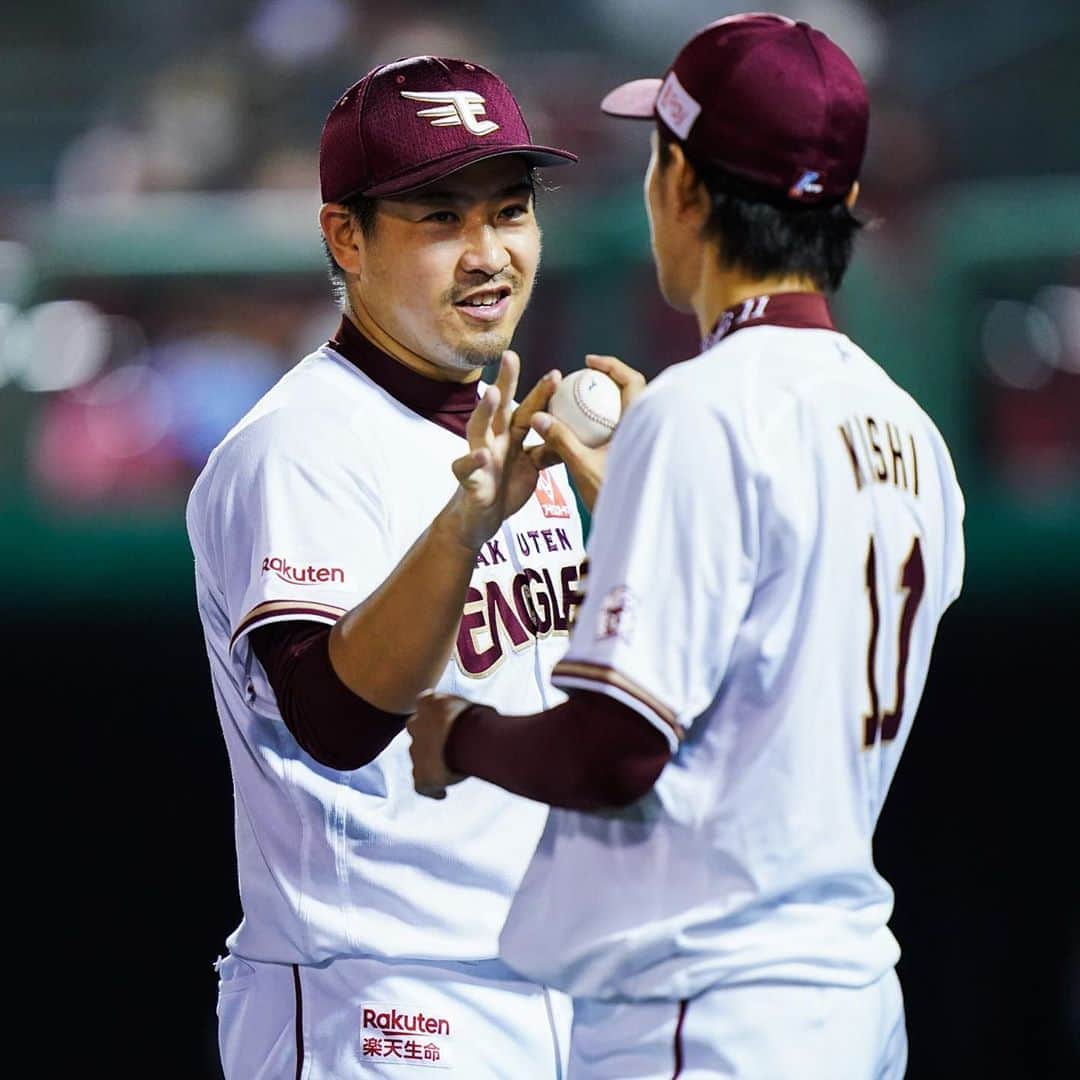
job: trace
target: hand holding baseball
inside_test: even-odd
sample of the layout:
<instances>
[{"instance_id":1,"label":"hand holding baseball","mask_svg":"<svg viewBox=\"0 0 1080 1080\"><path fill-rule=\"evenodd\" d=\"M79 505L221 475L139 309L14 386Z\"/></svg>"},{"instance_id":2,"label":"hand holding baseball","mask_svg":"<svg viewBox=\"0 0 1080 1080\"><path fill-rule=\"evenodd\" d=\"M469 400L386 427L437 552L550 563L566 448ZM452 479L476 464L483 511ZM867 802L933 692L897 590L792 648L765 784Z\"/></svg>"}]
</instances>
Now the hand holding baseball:
<instances>
[{"instance_id":1,"label":"hand holding baseball","mask_svg":"<svg viewBox=\"0 0 1080 1080\"><path fill-rule=\"evenodd\" d=\"M586 366L564 376L551 398L546 411L557 420L565 424L584 446L596 449L610 439L621 416L621 394L619 385L606 373Z\"/></svg>"},{"instance_id":2,"label":"hand holding baseball","mask_svg":"<svg viewBox=\"0 0 1080 1080\"><path fill-rule=\"evenodd\" d=\"M567 417L577 414L578 419L569 423L555 414L558 406L553 395L546 412L538 412L532 417L531 426L544 440L544 444L528 451L538 468L545 468L562 461L567 465L582 500L591 512L603 480L610 432L604 437L608 424L602 419L590 418L579 409L562 414ZM586 358L587 371L594 371L606 376L619 388L619 413L620 418L646 386L646 380L642 374L614 357L590 354ZM577 376L573 373L562 380L564 386Z\"/></svg>"}]
</instances>

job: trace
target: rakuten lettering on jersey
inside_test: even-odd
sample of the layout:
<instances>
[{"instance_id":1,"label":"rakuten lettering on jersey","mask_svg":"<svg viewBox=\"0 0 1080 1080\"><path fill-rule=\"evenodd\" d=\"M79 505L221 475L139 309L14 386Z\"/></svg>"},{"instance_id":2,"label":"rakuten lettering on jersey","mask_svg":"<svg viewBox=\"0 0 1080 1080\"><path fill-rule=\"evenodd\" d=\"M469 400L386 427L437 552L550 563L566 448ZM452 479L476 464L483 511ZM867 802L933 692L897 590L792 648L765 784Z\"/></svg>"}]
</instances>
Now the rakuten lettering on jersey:
<instances>
[{"instance_id":1,"label":"rakuten lettering on jersey","mask_svg":"<svg viewBox=\"0 0 1080 1080\"><path fill-rule=\"evenodd\" d=\"M368 1002L361 1004L362 1025L360 1055L363 1060L378 1061L382 1064L408 1065L446 1069L453 1068L452 1039L452 1026L450 1018L444 1015L434 1015L411 1009L407 1006Z\"/></svg>"},{"instance_id":2,"label":"rakuten lettering on jersey","mask_svg":"<svg viewBox=\"0 0 1080 1080\"><path fill-rule=\"evenodd\" d=\"M293 566L286 559L268 556L262 560L261 568L264 573L271 572L282 580L292 584L310 585L331 582L344 583L345 578L343 569L338 567Z\"/></svg>"}]
</instances>

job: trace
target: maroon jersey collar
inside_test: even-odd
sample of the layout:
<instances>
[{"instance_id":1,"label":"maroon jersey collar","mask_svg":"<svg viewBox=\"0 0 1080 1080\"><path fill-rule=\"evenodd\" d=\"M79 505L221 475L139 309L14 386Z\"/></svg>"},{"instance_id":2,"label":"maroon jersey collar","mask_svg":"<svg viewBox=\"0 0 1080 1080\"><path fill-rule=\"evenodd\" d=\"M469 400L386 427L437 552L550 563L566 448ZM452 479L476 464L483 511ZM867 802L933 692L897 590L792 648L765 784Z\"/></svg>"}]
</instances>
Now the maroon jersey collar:
<instances>
[{"instance_id":1,"label":"maroon jersey collar","mask_svg":"<svg viewBox=\"0 0 1080 1080\"><path fill-rule=\"evenodd\" d=\"M463 383L433 380L414 371L379 348L366 337L347 316L343 316L340 325L328 345L393 397L414 412L464 438L467 422L478 401L478 386L477 382Z\"/></svg>"},{"instance_id":2,"label":"maroon jersey collar","mask_svg":"<svg viewBox=\"0 0 1080 1080\"><path fill-rule=\"evenodd\" d=\"M703 352L737 331L749 327L766 325L799 329L822 329L835 330L826 299L821 293L791 292L753 297L734 305L723 312L712 331L702 341Z\"/></svg>"}]
</instances>

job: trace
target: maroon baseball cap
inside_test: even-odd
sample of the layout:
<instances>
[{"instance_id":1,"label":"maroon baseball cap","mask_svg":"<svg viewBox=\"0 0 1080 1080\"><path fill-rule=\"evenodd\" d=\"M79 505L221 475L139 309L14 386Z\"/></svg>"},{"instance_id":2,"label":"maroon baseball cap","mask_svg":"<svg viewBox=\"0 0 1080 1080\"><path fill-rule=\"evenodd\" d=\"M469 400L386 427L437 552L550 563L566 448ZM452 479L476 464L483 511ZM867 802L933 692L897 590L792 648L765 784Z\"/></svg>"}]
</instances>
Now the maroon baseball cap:
<instances>
[{"instance_id":1,"label":"maroon baseball cap","mask_svg":"<svg viewBox=\"0 0 1080 1080\"><path fill-rule=\"evenodd\" d=\"M717 170L796 203L819 203L843 199L859 175L867 142L869 105L865 84L851 59L823 33L803 22L768 13L750 13L723 18L704 27L685 44L662 79L639 79L616 88L605 97L601 106L608 115L656 120L661 132L681 143L690 161L701 168Z\"/></svg>"},{"instance_id":2,"label":"maroon baseball cap","mask_svg":"<svg viewBox=\"0 0 1080 1080\"><path fill-rule=\"evenodd\" d=\"M478 161L514 153L541 167L578 161L569 151L534 144L517 102L507 85L494 73L477 64L458 59L416 56L376 67L346 91L331 109L323 128L320 150L321 193L324 202L337 202L356 193L376 198L400 194L420 187Z\"/></svg>"}]
</instances>

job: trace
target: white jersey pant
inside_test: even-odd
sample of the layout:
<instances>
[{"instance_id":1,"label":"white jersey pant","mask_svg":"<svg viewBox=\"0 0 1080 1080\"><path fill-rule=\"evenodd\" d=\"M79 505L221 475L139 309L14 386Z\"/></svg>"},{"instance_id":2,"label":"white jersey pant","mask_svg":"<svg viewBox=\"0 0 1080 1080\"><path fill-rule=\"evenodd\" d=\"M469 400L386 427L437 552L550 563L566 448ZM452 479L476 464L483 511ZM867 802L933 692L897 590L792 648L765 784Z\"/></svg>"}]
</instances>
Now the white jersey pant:
<instances>
[{"instance_id":1,"label":"white jersey pant","mask_svg":"<svg viewBox=\"0 0 1080 1080\"><path fill-rule=\"evenodd\" d=\"M572 1009L567 996L521 980L498 961L459 964L355 958L339 959L316 966L255 962L230 955L219 961L218 1035L225 1080L407 1080L411 1075L434 1080L441 1076L472 1080L565 1080Z\"/></svg>"},{"instance_id":2,"label":"white jersey pant","mask_svg":"<svg viewBox=\"0 0 1080 1080\"><path fill-rule=\"evenodd\" d=\"M616 1003L577 999L574 1003L574 1022L571 1046L570 1080L716 1080L901 1080L906 1071L907 1043L901 988L893 970L872 985L856 989L785 984L754 984L711 990L685 1002Z\"/></svg>"}]
</instances>

